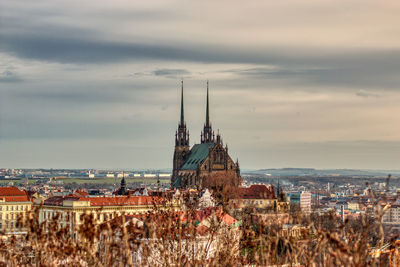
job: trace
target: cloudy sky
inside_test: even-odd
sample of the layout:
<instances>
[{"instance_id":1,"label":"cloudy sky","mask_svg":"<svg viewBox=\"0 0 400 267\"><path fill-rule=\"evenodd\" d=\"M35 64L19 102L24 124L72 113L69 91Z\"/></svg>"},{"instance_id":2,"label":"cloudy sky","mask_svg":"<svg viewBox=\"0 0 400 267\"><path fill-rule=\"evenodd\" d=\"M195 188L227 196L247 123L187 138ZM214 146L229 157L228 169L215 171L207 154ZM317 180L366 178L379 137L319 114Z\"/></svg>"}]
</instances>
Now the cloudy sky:
<instances>
[{"instance_id":1,"label":"cloudy sky","mask_svg":"<svg viewBox=\"0 0 400 267\"><path fill-rule=\"evenodd\" d=\"M185 79L185 118L191 134L190 144L198 143L205 115L206 79L210 80L211 118L215 130L219 129L232 157L239 160L243 169L288 167L393 169L400 169L400 1L339 0L227 1L109 1L1 0L0 5L0 167L93 168L171 168L175 131L178 123L180 79Z\"/></svg>"}]
</instances>

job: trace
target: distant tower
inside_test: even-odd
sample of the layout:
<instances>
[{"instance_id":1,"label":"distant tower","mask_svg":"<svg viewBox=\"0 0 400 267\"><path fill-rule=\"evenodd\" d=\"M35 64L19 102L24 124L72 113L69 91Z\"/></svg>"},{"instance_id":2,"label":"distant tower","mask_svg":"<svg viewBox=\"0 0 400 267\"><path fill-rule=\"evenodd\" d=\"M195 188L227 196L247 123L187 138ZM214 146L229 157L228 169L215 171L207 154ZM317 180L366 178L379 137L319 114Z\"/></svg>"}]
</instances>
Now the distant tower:
<instances>
[{"instance_id":1,"label":"distant tower","mask_svg":"<svg viewBox=\"0 0 400 267\"><path fill-rule=\"evenodd\" d=\"M128 191L126 185L125 177L122 177L120 185L120 187L117 192L117 195L128 195Z\"/></svg>"},{"instance_id":2,"label":"distant tower","mask_svg":"<svg viewBox=\"0 0 400 267\"><path fill-rule=\"evenodd\" d=\"M205 122L203 130L201 134L201 143L213 143L215 142L215 138L214 133L212 130L212 128L209 117L209 83L207 80L207 89L206 108L206 122Z\"/></svg>"},{"instance_id":3,"label":"distant tower","mask_svg":"<svg viewBox=\"0 0 400 267\"><path fill-rule=\"evenodd\" d=\"M126 184L125 177L123 177L121 181L121 187L120 188L122 192L126 192Z\"/></svg>"},{"instance_id":4,"label":"distant tower","mask_svg":"<svg viewBox=\"0 0 400 267\"><path fill-rule=\"evenodd\" d=\"M175 135L175 147L173 161L173 170L171 182L173 185L178 176L178 172L181 167L184 163L190 150L189 145L189 132L186 127L186 124L184 120L184 109L183 86L183 79L181 82L181 108L180 121L178 125L178 129Z\"/></svg>"}]
</instances>

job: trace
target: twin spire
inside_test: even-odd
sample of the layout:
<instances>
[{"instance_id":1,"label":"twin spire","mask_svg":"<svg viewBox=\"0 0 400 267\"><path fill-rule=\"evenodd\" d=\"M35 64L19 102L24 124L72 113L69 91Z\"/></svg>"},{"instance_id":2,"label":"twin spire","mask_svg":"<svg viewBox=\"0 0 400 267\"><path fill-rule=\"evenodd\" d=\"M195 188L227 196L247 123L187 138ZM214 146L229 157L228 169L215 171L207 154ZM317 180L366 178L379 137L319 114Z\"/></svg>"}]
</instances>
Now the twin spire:
<instances>
[{"instance_id":1,"label":"twin spire","mask_svg":"<svg viewBox=\"0 0 400 267\"><path fill-rule=\"evenodd\" d=\"M207 91L206 106L206 124L208 127L210 123L209 122L209 82L207 79Z\"/></svg>"},{"instance_id":2,"label":"twin spire","mask_svg":"<svg viewBox=\"0 0 400 267\"><path fill-rule=\"evenodd\" d=\"M183 100L184 102L183 97L183 79L181 82L181 114L180 123L180 127L183 127L184 125L184 105L183 102L184 104Z\"/></svg>"},{"instance_id":3,"label":"twin spire","mask_svg":"<svg viewBox=\"0 0 400 267\"><path fill-rule=\"evenodd\" d=\"M183 88L183 79L181 82L181 114L180 121L178 127L178 129L175 135L175 146L189 146L189 131L186 129L186 125L184 119L184 107Z\"/></svg>"},{"instance_id":4,"label":"twin spire","mask_svg":"<svg viewBox=\"0 0 400 267\"><path fill-rule=\"evenodd\" d=\"M215 141L215 136L213 131L212 130L211 124L209 118L209 83L207 79L207 89L206 108L206 121L203 130L201 134L201 143L214 143Z\"/></svg>"},{"instance_id":5,"label":"twin spire","mask_svg":"<svg viewBox=\"0 0 400 267\"><path fill-rule=\"evenodd\" d=\"M186 125L184 121L184 107L183 84L183 79L181 82L181 112L180 121L176 135L176 145L188 145L189 139L189 132L186 133ZM209 82L207 79L207 85L206 108L206 122L205 122L203 130L201 134L201 143L211 143L215 142L215 136L210 122L209 113Z\"/></svg>"}]
</instances>

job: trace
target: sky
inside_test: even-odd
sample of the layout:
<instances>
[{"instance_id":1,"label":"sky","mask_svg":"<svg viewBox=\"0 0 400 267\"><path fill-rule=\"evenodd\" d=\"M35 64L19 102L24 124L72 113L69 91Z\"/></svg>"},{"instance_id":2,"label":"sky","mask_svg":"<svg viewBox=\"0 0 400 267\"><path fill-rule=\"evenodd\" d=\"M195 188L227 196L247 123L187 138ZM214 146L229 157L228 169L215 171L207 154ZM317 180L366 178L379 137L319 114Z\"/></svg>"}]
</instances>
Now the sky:
<instances>
[{"instance_id":1,"label":"sky","mask_svg":"<svg viewBox=\"0 0 400 267\"><path fill-rule=\"evenodd\" d=\"M109 1L1 0L0 5L0 167L13 168L122 168L126 169L171 168L175 134L179 118L180 80L184 79L185 118L190 134L190 145L198 143L205 118L206 80L210 82L210 113L213 129L220 132L232 158L238 158L242 169L294 167L379 169L399 169L400 147L400 1L343 0L223 1Z\"/></svg>"}]
</instances>

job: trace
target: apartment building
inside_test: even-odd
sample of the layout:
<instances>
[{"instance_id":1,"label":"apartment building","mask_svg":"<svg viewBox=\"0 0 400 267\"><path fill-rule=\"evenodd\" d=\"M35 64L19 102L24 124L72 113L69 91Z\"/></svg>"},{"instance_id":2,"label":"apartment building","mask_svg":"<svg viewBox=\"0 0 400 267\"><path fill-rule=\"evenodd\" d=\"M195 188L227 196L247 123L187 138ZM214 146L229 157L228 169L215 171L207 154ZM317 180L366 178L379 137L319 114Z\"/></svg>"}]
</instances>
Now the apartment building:
<instances>
[{"instance_id":1,"label":"apartment building","mask_svg":"<svg viewBox=\"0 0 400 267\"><path fill-rule=\"evenodd\" d=\"M22 219L26 216L26 212L31 210L32 204L27 195L26 192L21 190L16 187L0 187L0 231L6 234L19 232L24 231L24 228L17 224L18 219L21 215Z\"/></svg>"}]
</instances>

